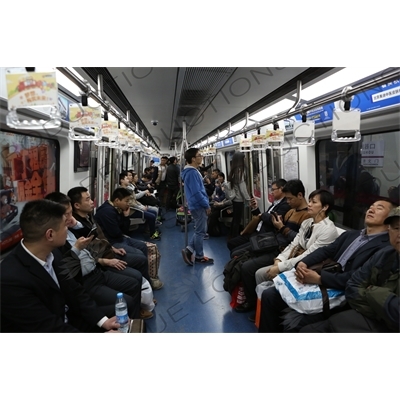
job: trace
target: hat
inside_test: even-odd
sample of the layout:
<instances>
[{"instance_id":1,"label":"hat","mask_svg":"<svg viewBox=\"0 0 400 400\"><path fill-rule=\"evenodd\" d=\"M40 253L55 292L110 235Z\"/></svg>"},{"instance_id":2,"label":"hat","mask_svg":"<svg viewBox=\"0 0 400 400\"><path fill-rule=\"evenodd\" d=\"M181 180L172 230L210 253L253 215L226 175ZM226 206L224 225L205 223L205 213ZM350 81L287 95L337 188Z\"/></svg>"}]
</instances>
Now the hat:
<instances>
[{"instance_id":1,"label":"hat","mask_svg":"<svg viewBox=\"0 0 400 400\"><path fill-rule=\"evenodd\" d=\"M385 218L384 224L390 224L392 219L395 217L399 217L400 219L400 207L396 207L391 211L386 219Z\"/></svg>"}]
</instances>

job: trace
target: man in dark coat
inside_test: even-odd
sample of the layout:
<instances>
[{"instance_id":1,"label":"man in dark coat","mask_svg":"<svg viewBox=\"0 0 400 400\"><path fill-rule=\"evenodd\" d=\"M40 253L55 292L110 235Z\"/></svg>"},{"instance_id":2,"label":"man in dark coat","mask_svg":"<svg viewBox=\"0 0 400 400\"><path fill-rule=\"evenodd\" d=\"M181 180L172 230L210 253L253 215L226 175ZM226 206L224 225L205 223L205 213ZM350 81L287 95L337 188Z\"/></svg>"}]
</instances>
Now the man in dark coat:
<instances>
[{"instance_id":1,"label":"man in dark coat","mask_svg":"<svg viewBox=\"0 0 400 400\"><path fill-rule=\"evenodd\" d=\"M1 332L91 332L117 329L119 325L115 321L115 317L109 319L98 308L96 304L84 290L82 286L74 280L63 274L54 259L53 251L65 243L67 235L67 229L65 213L65 207L48 200L37 200L26 203L20 217L20 225L24 237L15 249L1 262Z\"/></svg>"}]
</instances>

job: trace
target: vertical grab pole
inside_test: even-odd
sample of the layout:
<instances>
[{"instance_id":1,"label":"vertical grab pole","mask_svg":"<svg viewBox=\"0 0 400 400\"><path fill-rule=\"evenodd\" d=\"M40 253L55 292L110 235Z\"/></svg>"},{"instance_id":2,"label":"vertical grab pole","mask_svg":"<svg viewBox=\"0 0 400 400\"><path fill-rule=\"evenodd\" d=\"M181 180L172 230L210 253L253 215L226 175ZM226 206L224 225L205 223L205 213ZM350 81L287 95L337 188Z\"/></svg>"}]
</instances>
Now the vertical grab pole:
<instances>
[{"instance_id":1,"label":"vertical grab pole","mask_svg":"<svg viewBox=\"0 0 400 400\"><path fill-rule=\"evenodd\" d=\"M182 179L180 179L180 187L182 202L184 210L185 236L185 249L188 244L188 226L187 222L188 208L185 198L184 193L184 189L182 181ZM186 121L183 121L182 126L182 131L183 137L180 155L180 169L181 173L185 166L185 162L184 155L187 148L186 135Z\"/></svg>"},{"instance_id":2,"label":"vertical grab pole","mask_svg":"<svg viewBox=\"0 0 400 400\"><path fill-rule=\"evenodd\" d=\"M254 196L254 181L253 162L253 151L249 152L249 160L248 158L249 166L249 185L250 197L253 198ZM250 221L251 217L251 207L249 206L245 208L248 210L247 215L248 220ZM246 226L247 221L245 221L246 224L243 226ZM256 154L258 153L256 152L255 152Z\"/></svg>"},{"instance_id":3,"label":"vertical grab pole","mask_svg":"<svg viewBox=\"0 0 400 400\"><path fill-rule=\"evenodd\" d=\"M105 161L105 157L106 147L104 146L99 146L97 149L97 155L98 153L97 162L97 169L98 169L97 173L96 192L95 191L96 201L97 205L100 206L104 201L104 197L105 175L106 168Z\"/></svg>"}]
</instances>

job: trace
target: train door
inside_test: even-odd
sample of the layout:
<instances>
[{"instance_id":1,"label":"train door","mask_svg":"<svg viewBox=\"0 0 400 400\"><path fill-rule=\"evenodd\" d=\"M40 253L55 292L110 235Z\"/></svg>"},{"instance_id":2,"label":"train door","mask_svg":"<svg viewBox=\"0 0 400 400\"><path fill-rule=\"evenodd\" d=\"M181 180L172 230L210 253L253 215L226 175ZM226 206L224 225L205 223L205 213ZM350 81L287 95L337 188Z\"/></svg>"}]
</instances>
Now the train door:
<instances>
[{"instance_id":1,"label":"train door","mask_svg":"<svg viewBox=\"0 0 400 400\"><path fill-rule=\"evenodd\" d=\"M253 157L251 153L245 153L245 167L247 172L246 177L246 182L248 193L252 196L254 195L253 190L254 185L253 184L254 177L253 174ZM239 150L237 149L230 149L224 153L226 173L226 180L228 180L229 173L230 173L233 155ZM243 227L247 225L251 218L250 208L246 202L245 204L245 209L243 214L242 223L241 223Z\"/></svg>"}]
</instances>

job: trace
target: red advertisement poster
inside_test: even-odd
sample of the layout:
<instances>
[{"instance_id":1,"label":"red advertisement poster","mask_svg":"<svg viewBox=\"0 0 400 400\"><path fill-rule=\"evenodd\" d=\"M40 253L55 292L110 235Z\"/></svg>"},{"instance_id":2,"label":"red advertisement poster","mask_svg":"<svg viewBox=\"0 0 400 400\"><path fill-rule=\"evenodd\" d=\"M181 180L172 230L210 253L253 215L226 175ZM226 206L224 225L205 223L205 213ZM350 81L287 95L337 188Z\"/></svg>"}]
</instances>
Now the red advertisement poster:
<instances>
[{"instance_id":1,"label":"red advertisement poster","mask_svg":"<svg viewBox=\"0 0 400 400\"><path fill-rule=\"evenodd\" d=\"M57 161L58 141L23 134L0 131L0 253L19 242L22 236L19 224L19 216L26 202L43 198L49 193L58 189L58 174Z\"/></svg>"}]
</instances>

